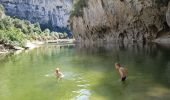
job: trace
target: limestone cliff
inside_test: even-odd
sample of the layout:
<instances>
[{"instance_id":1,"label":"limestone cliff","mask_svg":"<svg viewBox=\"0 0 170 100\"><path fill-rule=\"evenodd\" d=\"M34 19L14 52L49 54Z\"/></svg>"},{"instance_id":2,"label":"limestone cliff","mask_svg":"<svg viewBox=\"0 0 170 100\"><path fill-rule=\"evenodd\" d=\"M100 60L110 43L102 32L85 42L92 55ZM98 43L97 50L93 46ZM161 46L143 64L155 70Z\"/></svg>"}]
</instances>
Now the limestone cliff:
<instances>
[{"instance_id":1,"label":"limestone cliff","mask_svg":"<svg viewBox=\"0 0 170 100\"><path fill-rule=\"evenodd\" d=\"M169 1L168 9L166 13L166 19L169 26L170 28L170 3Z\"/></svg>"},{"instance_id":2,"label":"limestone cliff","mask_svg":"<svg viewBox=\"0 0 170 100\"><path fill-rule=\"evenodd\" d=\"M167 29L168 27L167 22L170 26L170 7L168 11L168 4L169 0L87 0L84 5L85 6L77 11L76 10L78 9L74 8L75 12L76 11L70 19L71 30L72 28L74 35L74 37L79 41L87 42L102 41L121 41L125 42L130 41L150 41L156 38L160 35L160 32ZM79 0L78 4L79 3L81 2L84 0Z\"/></svg>"},{"instance_id":3,"label":"limestone cliff","mask_svg":"<svg viewBox=\"0 0 170 100\"><path fill-rule=\"evenodd\" d=\"M4 9L2 5L0 5L0 19L3 19L5 16Z\"/></svg>"},{"instance_id":4,"label":"limestone cliff","mask_svg":"<svg viewBox=\"0 0 170 100\"><path fill-rule=\"evenodd\" d=\"M39 22L43 28L51 28L54 30L56 30L56 28L67 28L68 26L68 21L70 14L70 12L72 8L72 0L0 0L0 2L5 8L5 10L6 14L11 16L20 18L21 19L25 19L30 21L34 23L37 22Z\"/></svg>"}]
</instances>

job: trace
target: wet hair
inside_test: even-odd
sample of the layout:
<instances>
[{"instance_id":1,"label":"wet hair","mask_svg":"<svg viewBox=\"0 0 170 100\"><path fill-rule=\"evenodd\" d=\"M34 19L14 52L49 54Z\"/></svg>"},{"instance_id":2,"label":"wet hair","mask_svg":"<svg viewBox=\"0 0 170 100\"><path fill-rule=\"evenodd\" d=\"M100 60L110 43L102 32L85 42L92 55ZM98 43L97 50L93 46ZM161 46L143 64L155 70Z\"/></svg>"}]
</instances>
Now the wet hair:
<instances>
[{"instance_id":1,"label":"wet hair","mask_svg":"<svg viewBox=\"0 0 170 100\"><path fill-rule=\"evenodd\" d=\"M55 69L59 71L61 69L57 68Z\"/></svg>"},{"instance_id":2,"label":"wet hair","mask_svg":"<svg viewBox=\"0 0 170 100\"><path fill-rule=\"evenodd\" d=\"M121 67L120 63L115 63L115 66L117 66Z\"/></svg>"}]
</instances>

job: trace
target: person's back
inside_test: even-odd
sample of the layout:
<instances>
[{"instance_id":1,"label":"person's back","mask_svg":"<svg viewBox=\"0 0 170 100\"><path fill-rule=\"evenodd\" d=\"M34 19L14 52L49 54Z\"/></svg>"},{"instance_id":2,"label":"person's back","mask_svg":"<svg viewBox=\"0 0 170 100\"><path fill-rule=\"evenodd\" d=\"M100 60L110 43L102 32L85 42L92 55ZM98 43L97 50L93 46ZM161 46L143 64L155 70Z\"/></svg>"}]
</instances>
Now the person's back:
<instances>
[{"instance_id":1,"label":"person's back","mask_svg":"<svg viewBox=\"0 0 170 100\"><path fill-rule=\"evenodd\" d=\"M121 67L120 66L119 73L122 73L120 74L121 76L121 80L124 81L126 80L127 76L127 72L125 68Z\"/></svg>"},{"instance_id":2,"label":"person's back","mask_svg":"<svg viewBox=\"0 0 170 100\"><path fill-rule=\"evenodd\" d=\"M128 70L123 67L118 63L117 64L116 62L115 67L120 75L121 79L121 81L125 81L127 77L127 73L128 75L127 71Z\"/></svg>"},{"instance_id":3,"label":"person's back","mask_svg":"<svg viewBox=\"0 0 170 100\"><path fill-rule=\"evenodd\" d=\"M57 77L60 78L64 77L63 73L61 72L60 72L59 68L56 68L56 72L55 72Z\"/></svg>"}]
</instances>

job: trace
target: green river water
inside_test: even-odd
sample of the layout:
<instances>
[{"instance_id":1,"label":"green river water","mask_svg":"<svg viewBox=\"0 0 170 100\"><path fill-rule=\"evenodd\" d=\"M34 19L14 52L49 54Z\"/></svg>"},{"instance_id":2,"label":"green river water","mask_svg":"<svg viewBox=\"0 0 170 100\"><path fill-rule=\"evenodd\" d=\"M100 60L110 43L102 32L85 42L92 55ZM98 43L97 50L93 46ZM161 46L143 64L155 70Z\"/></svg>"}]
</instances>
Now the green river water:
<instances>
[{"instance_id":1,"label":"green river water","mask_svg":"<svg viewBox=\"0 0 170 100\"><path fill-rule=\"evenodd\" d=\"M155 45L148 46L134 45L122 45L90 46L58 46L54 44L44 46L30 51L26 51L21 53L8 56L0 60L0 100L170 100L170 49L161 46ZM119 62L129 70L128 79L123 83L120 81L118 73L115 71L114 64L115 62ZM65 76L62 80L59 80L55 77L54 72L56 67L59 67Z\"/></svg>"}]
</instances>

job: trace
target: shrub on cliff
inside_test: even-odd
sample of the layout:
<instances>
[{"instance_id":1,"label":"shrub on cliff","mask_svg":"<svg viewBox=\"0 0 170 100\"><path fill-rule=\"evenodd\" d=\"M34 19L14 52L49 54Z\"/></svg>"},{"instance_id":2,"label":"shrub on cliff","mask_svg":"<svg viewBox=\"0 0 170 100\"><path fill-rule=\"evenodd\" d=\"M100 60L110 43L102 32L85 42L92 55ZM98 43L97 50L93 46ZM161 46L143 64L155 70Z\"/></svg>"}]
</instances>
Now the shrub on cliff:
<instances>
[{"instance_id":1,"label":"shrub on cliff","mask_svg":"<svg viewBox=\"0 0 170 100\"><path fill-rule=\"evenodd\" d=\"M0 11L4 11L4 8L1 4L0 7Z\"/></svg>"},{"instance_id":2,"label":"shrub on cliff","mask_svg":"<svg viewBox=\"0 0 170 100\"><path fill-rule=\"evenodd\" d=\"M0 30L0 43L3 44L9 44L18 46L22 46L24 43L25 39L25 35L18 29L14 28L15 29L4 30Z\"/></svg>"},{"instance_id":3,"label":"shrub on cliff","mask_svg":"<svg viewBox=\"0 0 170 100\"><path fill-rule=\"evenodd\" d=\"M0 29L5 29L5 26L3 22L1 20L0 22Z\"/></svg>"},{"instance_id":4,"label":"shrub on cliff","mask_svg":"<svg viewBox=\"0 0 170 100\"><path fill-rule=\"evenodd\" d=\"M31 22L25 20L21 20L16 18L12 18L8 16L2 19L0 19L0 29L8 30L9 29L15 28L19 29L25 34L29 34L34 33L41 34L42 31L39 24L38 23L32 24L31 23Z\"/></svg>"},{"instance_id":5,"label":"shrub on cliff","mask_svg":"<svg viewBox=\"0 0 170 100\"><path fill-rule=\"evenodd\" d=\"M28 35L34 33L41 34L42 32L41 28L40 27L39 23L31 24L31 22L25 20L21 20L17 18L13 18L9 16L4 17L6 18L0 19L0 29L3 30L17 29L21 30L21 32ZM0 12L1 10L4 14L4 9L2 5L0 5Z\"/></svg>"},{"instance_id":6,"label":"shrub on cliff","mask_svg":"<svg viewBox=\"0 0 170 100\"><path fill-rule=\"evenodd\" d=\"M50 34L50 30L48 29L46 29L42 32L46 34L44 35L49 35Z\"/></svg>"},{"instance_id":7,"label":"shrub on cliff","mask_svg":"<svg viewBox=\"0 0 170 100\"><path fill-rule=\"evenodd\" d=\"M87 4L88 0L75 0L74 3L74 7L72 11L71 12L71 16L69 17L78 16L82 16L83 12L83 8L87 6Z\"/></svg>"},{"instance_id":8,"label":"shrub on cliff","mask_svg":"<svg viewBox=\"0 0 170 100\"><path fill-rule=\"evenodd\" d=\"M10 17L6 17L0 20L1 25L0 29L9 29L13 27L12 22L11 24L12 21Z\"/></svg>"},{"instance_id":9,"label":"shrub on cliff","mask_svg":"<svg viewBox=\"0 0 170 100\"><path fill-rule=\"evenodd\" d=\"M34 32L38 34L41 34L42 32L41 27L40 29L40 24L38 23L36 23L31 25L33 25L33 30L32 28L33 32Z\"/></svg>"},{"instance_id":10,"label":"shrub on cliff","mask_svg":"<svg viewBox=\"0 0 170 100\"><path fill-rule=\"evenodd\" d=\"M5 13L4 15L4 8L0 3L0 19L4 17Z\"/></svg>"},{"instance_id":11,"label":"shrub on cliff","mask_svg":"<svg viewBox=\"0 0 170 100\"><path fill-rule=\"evenodd\" d=\"M0 44L6 44L22 46L22 45L26 39L31 40L47 40L51 39L66 38L67 36L67 34L65 33L61 33L55 32L51 33L49 29L47 29L43 31L41 29L39 23L32 24L30 21L17 19L18 18L13 18L9 16L5 16L5 17L1 19L0 17ZM3 14L4 12L3 8L4 9L2 5L0 5L0 12L1 10Z\"/></svg>"},{"instance_id":12,"label":"shrub on cliff","mask_svg":"<svg viewBox=\"0 0 170 100\"><path fill-rule=\"evenodd\" d=\"M155 0L155 3L159 6L167 6L169 1L170 0Z\"/></svg>"},{"instance_id":13,"label":"shrub on cliff","mask_svg":"<svg viewBox=\"0 0 170 100\"><path fill-rule=\"evenodd\" d=\"M40 27L39 23L31 24L29 21L17 19L15 19L17 18L13 19L13 24L15 28L17 28L21 29L21 31L25 34L30 34L36 32L34 33L40 34L42 32Z\"/></svg>"}]
</instances>

